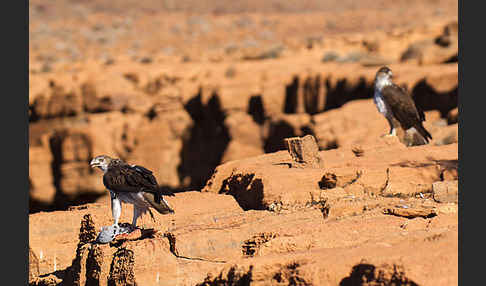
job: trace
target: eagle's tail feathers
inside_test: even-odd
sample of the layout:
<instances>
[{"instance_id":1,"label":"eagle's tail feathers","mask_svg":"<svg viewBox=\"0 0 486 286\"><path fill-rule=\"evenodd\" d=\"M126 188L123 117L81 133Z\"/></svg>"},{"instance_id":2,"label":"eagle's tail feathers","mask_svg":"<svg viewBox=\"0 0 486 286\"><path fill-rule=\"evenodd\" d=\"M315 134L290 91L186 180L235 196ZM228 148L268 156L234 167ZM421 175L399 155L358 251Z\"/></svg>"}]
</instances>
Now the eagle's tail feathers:
<instances>
[{"instance_id":1,"label":"eagle's tail feathers","mask_svg":"<svg viewBox=\"0 0 486 286\"><path fill-rule=\"evenodd\" d=\"M151 210L150 209L149 207L148 209L147 209L151 217L154 222L156 221L154 216Z\"/></svg>"},{"instance_id":2,"label":"eagle's tail feathers","mask_svg":"<svg viewBox=\"0 0 486 286\"><path fill-rule=\"evenodd\" d=\"M165 186L158 186L158 189L156 191L161 194L167 196L175 196L173 192L169 187Z\"/></svg>"},{"instance_id":3,"label":"eagle's tail feathers","mask_svg":"<svg viewBox=\"0 0 486 286\"><path fill-rule=\"evenodd\" d=\"M432 137L430 133L426 130L422 124L420 124L416 126L417 131L422 135L427 142L428 144L430 138L431 140L432 138Z\"/></svg>"},{"instance_id":4,"label":"eagle's tail feathers","mask_svg":"<svg viewBox=\"0 0 486 286\"><path fill-rule=\"evenodd\" d=\"M160 197L160 203L157 203L155 199L155 195L152 193L150 193L144 192L143 195L146 200L150 203L150 205L160 213L163 214L174 213L174 211L169 205L167 201L162 197Z\"/></svg>"}]
</instances>

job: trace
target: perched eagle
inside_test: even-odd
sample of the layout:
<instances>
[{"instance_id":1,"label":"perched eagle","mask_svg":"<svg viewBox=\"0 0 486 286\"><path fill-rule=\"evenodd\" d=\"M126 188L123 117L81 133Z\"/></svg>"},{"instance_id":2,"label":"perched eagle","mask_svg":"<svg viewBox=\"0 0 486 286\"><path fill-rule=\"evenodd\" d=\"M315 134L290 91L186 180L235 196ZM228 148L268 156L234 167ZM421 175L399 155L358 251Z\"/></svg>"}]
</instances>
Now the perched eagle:
<instances>
[{"instance_id":1,"label":"perched eagle","mask_svg":"<svg viewBox=\"0 0 486 286\"><path fill-rule=\"evenodd\" d=\"M162 214L172 213L174 212L162 195L173 195L173 192L164 192L163 193L151 171L141 166L135 165L130 165L119 159L115 159L105 155L101 155L92 159L90 164L93 168L97 167L104 172L103 179L104 186L109 190L111 198L112 215L114 219L114 227L118 229L118 223L121 212L121 202L133 204L134 208L132 226L135 230L138 217L144 214L148 211L153 219L153 215L150 209L152 207Z\"/></svg>"},{"instance_id":2,"label":"perched eagle","mask_svg":"<svg viewBox=\"0 0 486 286\"><path fill-rule=\"evenodd\" d=\"M405 89L396 85L392 81L392 71L387 67L381 67L376 74L375 81L374 101L379 112L383 114L387 120L390 126L390 134L387 136L396 136L396 127L393 123L393 117L397 120L405 131L418 132L423 139L423 143L427 144L432 137L430 133L425 129L422 123L426 119L423 111L417 108L412 98Z\"/></svg>"}]
</instances>

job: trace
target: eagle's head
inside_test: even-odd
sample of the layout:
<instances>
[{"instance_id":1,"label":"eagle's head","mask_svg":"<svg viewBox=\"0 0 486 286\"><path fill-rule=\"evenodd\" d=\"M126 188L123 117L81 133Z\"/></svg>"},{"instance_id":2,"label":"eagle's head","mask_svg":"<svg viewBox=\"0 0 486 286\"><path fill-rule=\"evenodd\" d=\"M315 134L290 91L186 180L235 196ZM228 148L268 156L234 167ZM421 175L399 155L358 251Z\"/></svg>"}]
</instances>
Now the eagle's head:
<instances>
[{"instance_id":1,"label":"eagle's head","mask_svg":"<svg viewBox=\"0 0 486 286\"><path fill-rule=\"evenodd\" d=\"M106 169L107 171L109 165L114 159L106 155L101 155L97 156L91 160L90 165L93 168L97 167L101 169L102 171L106 172Z\"/></svg>"},{"instance_id":2,"label":"eagle's head","mask_svg":"<svg viewBox=\"0 0 486 286\"><path fill-rule=\"evenodd\" d=\"M393 75L391 69L385 66L382 66L377 72L375 78L375 86L379 89L387 85L392 84L392 79Z\"/></svg>"}]
</instances>

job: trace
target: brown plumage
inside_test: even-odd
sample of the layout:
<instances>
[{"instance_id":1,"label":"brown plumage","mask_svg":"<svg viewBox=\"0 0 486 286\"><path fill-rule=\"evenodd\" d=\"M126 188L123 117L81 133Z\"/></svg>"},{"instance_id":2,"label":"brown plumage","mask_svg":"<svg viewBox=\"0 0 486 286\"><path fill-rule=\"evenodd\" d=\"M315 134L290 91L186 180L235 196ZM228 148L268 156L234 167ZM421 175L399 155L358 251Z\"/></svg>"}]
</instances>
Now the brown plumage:
<instances>
[{"instance_id":1,"label":"brown plumage","mask_svg":"<svg viewBox=\"0 0 486 286\"><path fill-rule=\"evenodd\" d=\"M403 129L407 130L413 127L421 134L428 143L432 137L430 133L425 129L422 123L426 119L423 111L417 108L411 96L402 88L394 84L383 87L381 91L383 97L386 102L390 108L392 112L394 117L399 121Z\"/></svg>"}]
</instances>

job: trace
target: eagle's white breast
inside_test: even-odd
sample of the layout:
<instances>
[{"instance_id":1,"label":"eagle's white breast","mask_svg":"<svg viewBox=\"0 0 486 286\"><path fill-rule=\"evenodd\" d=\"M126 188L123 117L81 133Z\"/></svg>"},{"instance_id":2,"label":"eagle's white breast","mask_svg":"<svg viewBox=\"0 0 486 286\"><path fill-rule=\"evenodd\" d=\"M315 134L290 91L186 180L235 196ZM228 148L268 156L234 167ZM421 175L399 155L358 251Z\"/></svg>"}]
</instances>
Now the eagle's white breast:
<instances>
[{"instance_id":1,"label":"eagle's white breast","mask_svg":"<svg viewBox=\"0 0 486 286\"><path fill-rule=\"evenodd\" d=\"M376 105L379 112L382 113L385 117L390 118L392 115L391 111L388 105L385 101L382 95L382 91L384 87L394 84L386 77L377 77L376 81L375 79L374 97L373 97L375 105Z\"/></svg>"},{"instance_id":2,"label":"eagle's white breast","mask_svg":"<svg viewBox=\"0 0 486 286\"><path fill-rule=\"evenodd\" d=\"M373 99L375 104L376 105L379 112L386 116L390 115L388 110L387 105L384 100L379 90L375 90Z\"/></svg>"}]
</instances>

